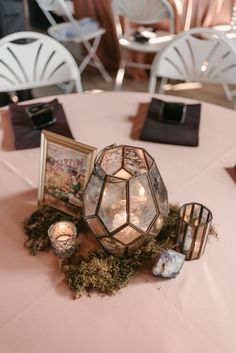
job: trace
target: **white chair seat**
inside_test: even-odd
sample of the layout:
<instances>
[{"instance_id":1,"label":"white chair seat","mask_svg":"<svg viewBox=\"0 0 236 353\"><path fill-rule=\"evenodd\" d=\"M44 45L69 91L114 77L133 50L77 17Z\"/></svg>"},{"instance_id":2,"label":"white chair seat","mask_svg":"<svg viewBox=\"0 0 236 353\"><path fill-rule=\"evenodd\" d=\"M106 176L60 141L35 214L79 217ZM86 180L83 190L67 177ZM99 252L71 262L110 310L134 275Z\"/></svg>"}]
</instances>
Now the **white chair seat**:
<instances>
[{"instance_id":1,"label":"white chair seat","mask_svg":"<svg viewBox=\"0 0 236 353\"><path fill-rule=\"evenodd\" d=\"M126 0L112 0L112 10L116 27L117 37L121 51L121 59L115 82L115 90L119 90L121 88L125 72L127 66L140 68L150 70L151 66L148 62L137 62L132 54L133 50L140 53L155 53L164 48L173 37L174 29L174 12L172 7L168 0L134 0L130 1ZM167 19L169 26L169 31L163 32L154 30L157 24ZM128 20L131 25L135 24L137 28L131 32L126 20ZM121 17L123 18L125 26L121 22Z\"/></svg>"},{"instance_id":2,"label":"white chair seat","mask_svg":"<svg viewBox=\"0 0 236 353\"><path fill-rule=\"evenodd\" d=\"M106 81L110 83L111 78L96 53L103 34L105 33L105 29L100 27L97 21L92 18L88 17L78 20L74 18L68 6L69 1L61 0L36 0L39 6L44 13L51 25L48 29L48 34L64 44L74 42L78 44L83 44L85 51L85 55L80 56L80 50L77 51L78 55L81 61L79 68L81 74L88 64L98 69ZM60 14L64 19L65 22L61 23L57 23L55 19L52 15L52 13Z\"/></svg>"},{"instance_id":3,"label":"white chair seat","mask_svg":"<svg viewBox=\"0 0 236 353\"><path fill-rule=\"evenodd\" d=\"M158 32L158 35L154 37L149 39L147 42L143 43L136 41L132 35L130 36L124 35L119 39L119 43L121 47L136 51L148 53L155 53L165 47L168 43L170 41L174 38L174 34L168 34L165 32Z\"/></svg>"},{"instance_id":4,"label":"white chair seat","mask_svg":"<svg viewBox=\"0 0 236 353\"><path fill-rule=\"evenodd\" d=\"M88 19L84 19L73 22L66 22L58 24L55 25L48 28L48 34L59 41L75 41L78 43L85 41L94 39L95 37L100 36L105 33L105 29L99 27L98 23L95 21L88 21Z\"/></svg>"}]
</instances>

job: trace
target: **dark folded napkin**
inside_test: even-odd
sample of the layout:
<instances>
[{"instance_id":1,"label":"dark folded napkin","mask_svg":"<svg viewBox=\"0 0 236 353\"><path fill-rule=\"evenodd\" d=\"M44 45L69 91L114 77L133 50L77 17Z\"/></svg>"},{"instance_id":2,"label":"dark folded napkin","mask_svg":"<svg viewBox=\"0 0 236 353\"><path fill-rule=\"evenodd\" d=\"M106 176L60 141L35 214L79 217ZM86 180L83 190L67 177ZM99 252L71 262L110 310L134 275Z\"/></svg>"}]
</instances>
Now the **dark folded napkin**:
<instances>
[{"instance_id":1,"label":"dark folded napkin","mask_svg":"<svg viewBox=\"0 0 236 353\"><path fill-rule=\"evenodd\" d=\"M200 120L201 104L187 104L185 107L185 112L183 121L179 122L174 119L171 123L171 117L165 121L159 116L160 114L163 101L155 98L153 98L150 104L140 104L137 116L132 118L133 126L131 133L131 137L142 140L147 141L169 144L197 147L199 143L199 130ZM181 104L177 103L172 103L172 108L176 106L176 115L179 111Z\"/></svg>"},{"instance_id":2,"label":"dark folded napkin","mask_svg":"<svg viewBox=\"0 0 236 353\"><path fill-rule=\"evenodd\" d=\"M26 112L25 108L32 106L32 104L28 105L9 104L9 112L14 139L14 144L16 149L19 150L20 149L35 148L40 146L41 133L41 129L35 129L32 124L29 117ZM46 130L68 137L73 138L62 106L57 99L52 100L54 101L49 102L53 110L53 114L56 118L56 122L51 125L44 128Z\"/></svg>"},{"instance_id":3,"label":"dark folded napkin","mask_svg":"<svg viewBox=\"0 0 236 353\"><path fill-rule=\"evenodd\" d=\"M225 169L230 176L236 185L236 164L235 167L229 167L225 168Z\"/></svg>"}]
</instances>

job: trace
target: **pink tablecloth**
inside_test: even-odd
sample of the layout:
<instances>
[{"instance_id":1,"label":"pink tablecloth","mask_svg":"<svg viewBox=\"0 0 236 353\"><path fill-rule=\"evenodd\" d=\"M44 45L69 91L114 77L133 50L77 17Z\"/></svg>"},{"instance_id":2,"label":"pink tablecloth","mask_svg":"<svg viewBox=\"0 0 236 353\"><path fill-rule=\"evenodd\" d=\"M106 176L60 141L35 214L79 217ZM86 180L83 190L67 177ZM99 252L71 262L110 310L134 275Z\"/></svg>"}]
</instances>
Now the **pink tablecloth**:
<instances>
[{"instance_id":1,"label":"pink tablecloth","mask_svg":"<svg viewBox=\"0 0 236 353\"><path fill-rule=\"evenodd\" d=\"M36 209L40 149L14 151L0 150L0 201L1 205L0 222L0 276L1 280L0 301L0 345L2 353L40 353L44 352L57 353L144 353L177 353L232 353L236 351L236 279L234 272L236 265L236 239L235 235L236 223L236 185L223 168L235 165L236 159L236 119L235 112L218 106L202 103L202 110L200 130L200 147L193 148L132 141L129 136L131 125L127 117L135 114L139 103L150 101L150 95L141 93L103 93L101 94L74 94L58 97L64 108L73 134L78 141L95 146L100 149L114 142L142 146L155 158L169 193L169 201L183 203L191 201L198 201L209 207L213 211L214 222L219 234L219 241L211 240L207 246L205 253L199 260L185 263L179 276L172 280L163 280L153 277L147 273L142 273L117 295L109 297L95 294L90 297L84 296L76 301L72 300L69 291L63 282L63 276L58 269L57 260L53 254L41 254L35 257L29 255L23 245L25 238L21 228L22 220ZM1 124L0 135L1 142L3 133Z\"/></svg>"}]
</instances>

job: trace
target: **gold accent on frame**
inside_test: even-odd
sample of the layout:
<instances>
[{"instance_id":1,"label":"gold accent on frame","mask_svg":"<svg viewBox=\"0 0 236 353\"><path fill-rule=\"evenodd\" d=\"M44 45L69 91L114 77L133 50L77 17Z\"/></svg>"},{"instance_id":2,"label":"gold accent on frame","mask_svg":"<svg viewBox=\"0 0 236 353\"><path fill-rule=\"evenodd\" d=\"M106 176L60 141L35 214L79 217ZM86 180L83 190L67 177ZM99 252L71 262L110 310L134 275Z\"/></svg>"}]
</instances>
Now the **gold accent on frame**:
<instances>
[{"instance_id":1,"label":"gold accent on frame","mask_svg":"<svg viewBox=\"0 0 236 353\"><path fill-rule=\"evenodd\" d=\"M41 150L38 201L39 205L47 205L74 216L81 214L82 200L82 194L93 168L94 161L97 151L95 147L83 144L66 137L44 130L41 132Z\"/></svg>"}]
</instances>

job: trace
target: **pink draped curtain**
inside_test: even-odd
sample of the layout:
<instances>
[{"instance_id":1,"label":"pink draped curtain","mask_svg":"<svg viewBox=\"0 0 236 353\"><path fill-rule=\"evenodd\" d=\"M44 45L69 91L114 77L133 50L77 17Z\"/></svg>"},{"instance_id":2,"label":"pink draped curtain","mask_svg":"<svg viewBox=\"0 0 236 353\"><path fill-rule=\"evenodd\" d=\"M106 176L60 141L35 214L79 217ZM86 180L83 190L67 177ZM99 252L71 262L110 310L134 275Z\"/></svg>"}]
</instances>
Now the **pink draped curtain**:
<instances>
[{"instance_id":1,"label":"pink draped curtain","mask_svg":"<svg viewBox=\"0 0 236 353\"><path fill-rule=\"evenodd\" d=\"M86 16L92 17L96 19L100 22L101 26L105 28L107 32L103 35L99 49L98 54L100 58L107 68L115 68L118 66L120 58L119 45L116 36L116 32L113 19L111 8L111 0L73 0L75 11L75 16L78 18L88 17Z\"/></svg>"},{"instance_id":2,"label":"pink draped curtain","mask_svg":"<svg viewBox=\"0 0 236 353\"><path fill-rule=\"evenodd\" d=\"M194 27L210 27L219 24L227 24L230 22L234 0L169 0L169 1L173 7L175 14L175 29L176 33ZM119 48L112 16L111 5L111 0L73 0L75 11L75 16L78 18L82 18L88 16L95 18L99 21L102 26L106 29L106 33L103 37L100 45L98 54L105 65L109 68L117 68L120 58ZM140 56L137 52L136 56L138 61L142 60L144 56Z\"/></svg>"},{"instance_id":3,"label":"pink draped curtain","mask_svg":"<svg viewBox=\"0 0 236 353\"><path fill-rule=\"evenodd\" d=\"M193 27L211 27L218 24L227 24L230 22L234 0L169 0L173 8L175 13L176 23L176 32L187 30Z\"/></svg>"}]
</instances>

